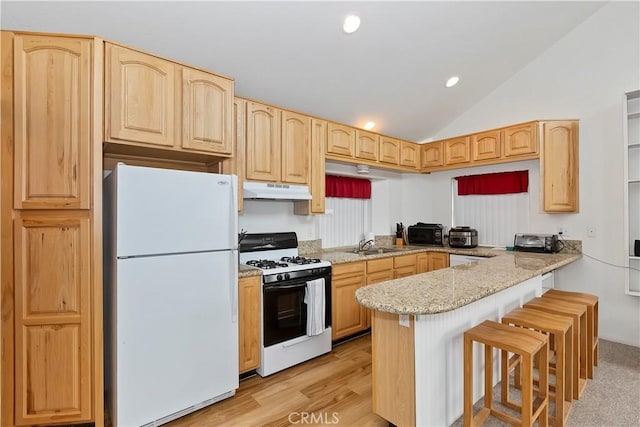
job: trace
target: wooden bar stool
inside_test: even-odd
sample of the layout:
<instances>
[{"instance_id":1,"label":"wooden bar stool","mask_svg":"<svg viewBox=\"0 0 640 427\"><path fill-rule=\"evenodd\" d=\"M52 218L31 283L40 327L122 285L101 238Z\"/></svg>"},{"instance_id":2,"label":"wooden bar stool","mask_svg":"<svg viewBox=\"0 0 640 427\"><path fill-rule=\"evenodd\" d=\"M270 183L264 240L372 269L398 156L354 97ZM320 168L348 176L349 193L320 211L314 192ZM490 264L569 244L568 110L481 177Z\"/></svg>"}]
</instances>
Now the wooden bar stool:
<instances>
[{"instance_id":1,"label":"wooden bar stool","mask_svg":"<svg viewBox=\"0 0 640 427\"><path fill-rule=\"evenodd\" d=\"M524 308L536 310L558 315L570 317L573 322L573 358L572 387L574 399L579 399L582 395L586 386L587 373L586 364L587 339L586 338L586 306L552 298L544 298L538 297L529 301L523 305Z\"/></svg>"},{"instance_id":2,"label":"wooden bar stool","mask_svg":"<svg viewBox=\"0 0 640 427\"><path fill-rule=\"evenodd\" d=\"M537 418L539 426L546 427L548 422L548 339L546 335L534 331L512 327L488 320L464 332L464 426L480 425L491 415L514 425L531 426ZM493 400L493 347L516 354L522 359L522 404L519 408L521 415L520 420L495 408ZM473 341L484 344L484 408L474 416L473 411ZM533 373L533 359L538 356L540 365L538 372L539 386L534 400Z\"/></svg>"},{"instance_id":3,"label":"wooden bar stool","mask_svg":"<svg viewBox=\"0 0 640 427\"><path fill-rule=\"evenodd\" d=\"M554 366L555 380L555 386L549 385L549 389L554 391L550 396L554 397L555 405L554 415L549 417L551 423L558 427L563 427L569 414L572 400L572 383L571 379L572 365L572 333L572 319L568 317L555 315L541 311L518 308L505 315L502 319L503 324L533 329L551 335L555 344L556 358L555 366L550 362L550 367ZM502 351L501 380L501 400L503 405L509 407L513 405L509 400L509 373L517 366L514 382L517 389L520 385L520 358L516 356L509 361L507 351Z\"/></svg>"},{"instance_id":4,"label":"wooden bar stool","mask_svg":"<svg viewBox=\"0 0 640 427\"><path fill-rule=\"evenodd\" d=\"M598 335L598 296L592 294L552 289L549 289L542 297L564 299L568 301L587 305L587 311L587 374L588 378L592 379L594 374L594 366L598 365L599 340Z\"/></svg>"}]
</instances>

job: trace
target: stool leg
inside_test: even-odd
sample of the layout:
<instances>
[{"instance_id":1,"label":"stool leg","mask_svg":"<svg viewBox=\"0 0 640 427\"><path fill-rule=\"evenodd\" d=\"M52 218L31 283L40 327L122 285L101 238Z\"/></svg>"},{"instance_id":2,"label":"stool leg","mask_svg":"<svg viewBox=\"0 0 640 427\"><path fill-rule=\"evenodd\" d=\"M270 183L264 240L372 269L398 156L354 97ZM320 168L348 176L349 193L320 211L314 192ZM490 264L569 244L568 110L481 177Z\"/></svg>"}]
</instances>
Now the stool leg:
<instances>
[{"instance_id":1,"label":"stool leg","mask_svg":"<svg viewBox=\"0 0 640 427\"><path fill-rule=\"evenodd\" d=\"M501 354L501 402L504 404L509 402L509 358L507 350L500 350Z\"/></svg>"},{"instance_id":2,"label":"stool leg","mask_svg":"<svg viewBox=\"0 0 640 427\"><path fill-rule=\"evenodd\" d=\"M521 357L521 365L522 379L521 396L522 404L521 409L522 427L528 427L532 425L532 396L533 374L533 367L532 365L533 361L530 355L524 353Z\"/></svg>"},{"instance_id":3,"label":"stool leg","mask_svg":"<svg viewBox=\"0 0 640 427\"><path fill-rule=\"evenodd\" d=\"M586 356L587 372L587 376L589 379L593 379L594 355L594 350L593 352L594 344L594 315L592 306L587 306L587 351Z\"/></svg>"},{"instance_id":4,"label":"stool leg","mask_svg":"<svg viewBox=\"0 0 640 427\"><path fill-rule=\"evenodd\" d=\"M596 342L594 345L594 366L598 366L599 349L598 326L598 302L596 302L594 306L594 339Z\"/></svg>"},{"instance_id":5,"label":"stool leg","mask_svg":"<svg viewBox=\"0 0 640 427\"><path fill-rule=\"evenodd\" d=\"M489 345L485 344L485 350L484 361L485 365L484 386L484 407L486 408L493 409L493 390L492 386L493 378L493 347Z\"/></svg>"},{"instance_id":6,"label":"stool leg","mask_svg":"<svg viewBox=\"0 0 640 427\"><path fill-rule=\"evenodd\" d=\"M566 358L564 342L565 340L564 336L559 333L554 334L554 339L556 351L555 388L555 410L556 426L564 426L564 411L565 389L566 368L565 363Z\"/></svg>"},{"instance_id":7,"label":"stool leg","mask_svg":"<svg viewBox=\"0 0 640 427\"><path fill-rule=\"evenodd\" d=\"M466 334L464 337L464 408L463 423L464 427L471 427L473 419L473 346L473 342Z\"/></svg>"},{"instance_id":8,"label":"stool leg","mask_svg":"<svg viewBox=\"0 0 640 427\"><path fill-rule=\"evenodd\" d=\"M539 359L540 363L538 368L539 376L539 381L538 394L543 399L542 403L543 407L539 415L538 420L540 427L547 427L548 423L548 414L549 388L548 384L549 368L549 353L548 343L545 343L539 353L540 358Z\"/></svg>"}]
</instances>

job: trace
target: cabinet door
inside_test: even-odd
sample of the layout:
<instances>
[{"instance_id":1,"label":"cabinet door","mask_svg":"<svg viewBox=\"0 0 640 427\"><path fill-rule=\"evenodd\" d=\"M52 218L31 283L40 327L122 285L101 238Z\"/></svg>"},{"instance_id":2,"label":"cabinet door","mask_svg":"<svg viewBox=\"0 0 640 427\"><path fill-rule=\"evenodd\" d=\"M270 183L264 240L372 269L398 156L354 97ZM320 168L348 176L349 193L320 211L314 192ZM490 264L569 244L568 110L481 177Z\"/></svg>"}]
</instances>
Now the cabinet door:
<instances>
[{"instance_id":1,"label":"cabinet door","mask_svg":"<svg viewBox=\"0 0 640 427\"><path fill-rule=\"evenodd\" d=\"M462 137L446 140L444 142L444 151L445 165L457 164L462 163L466 163L470 161L470 146L469 137Z\"/></svg>"},{"instance_id":2,"label":"cabinet door","mask_svg":"<svg viewBox=\"0 0 640 427\"><path fill-rule=\"evenodd\" d=\"M519 125L510 127L503 130L504 152L504 157L511 157L538 153L537 135L536 128L536 123L529 123L527 124Z\"/></svg>"},{"instance_id":3,"label":"cabinet door","mask_svg":"<svg viewBox=\"0 0 640 427\"><path fill-rule=\"evenodd\" d=\"M401 165L413 168L417 168L420 163L420 145L410 142L402 141L401 144L401 152L400 163Z\"/></svg>"},{"instance_id":4,"label":"cabinet door","mask_svg":"<svg viewBox=\"0 0 640 427\"><path fill-rule=\"evenodd\" d=\"M19 215L15 222L15 408L16 425L44 423L89 421L91 417L91 399L92 393L90 300L92 296L91 267L90 221L89 212L80 211L76 213L56 214L37 213Z\"/></svg>"},{"instance_id":5,"label":"cabinet door","mask_svg":"<svg viewBox=\"0 0 640 427\"><path fill-rule=\"evenodd\" d=\"M281 126L280 119L280 110L273 107L253 102L247 102L246 125L246 179L252 180L278 182L280 179L280 159L281 137L280 130Z\"/></svg>"},{"instance_id":6,"label":"cabinet door","mask_svg":"<svg viewBox=\"0 0 640 427\"><path fill-rule=\"evenodd\" d=\"M368 278L375 273L391 273L390 276L393 276L392 271L394 267L393 257L386 257L388 258L383 258L371 260L367 261L367 274Z\"/></svg>"},{"instance_id":7,"label":"cabinet door","mask_svg":"<svg viewBox=\"0 0 640 427\"><path fill-rule=\"evenodd\" d=\"M578 180L578 121L554 121L552 122L543 122L543 143L541 165L541 169L543 192L543 201L544 211L549 213L578 212L579 195Z\"/></svg>"},{"instance_id":8,"label":"cabinet door","mask_svg":"<svg viewBox=\"0 0 640 427\"><path fill-rule=\"evenodd\" d=\"M474 162L475 161L496 159L501 157L501 131L498 130L471 135L471 142Z\"/></svg>"},{"instance_id":9,"label":"cabinet door","mask_svg":"<svg viewBox=\"0 0 640 427\"><path fill-rule=\"evenodd\" d=\"M239 372L242 373L256 368L260 366L260 347L261 325L260 321L261 303L261 283L260 276L253 276L239 279L238 300L239 322Z\"/></svg>"},{"instance_id":10,"label":"cabinet door","mask_svg":"<svg viewBox=\"0 0 640 427\"><path fill-rule=\"evenodd\" d=\"M91 93L93 41L84 39L28 35L16 35L14 39L14 71L15 153L14 208L19 209L90 209L90 158L92 146L92 97Z\"/></svg>"},{"instance_id":11,"label":"cabinet door","mask_svg":"<svg viewBox=\"0 0 640 427\"><path fill-rule=\"evenodd\" d=\"M188 68L182 68L182 137L181 146L185 149L209 153L232 154L233 116L233 81L211 74Z\"/></svg>"},{"instance_id":12,"label":"cabinet door","mask_svg":"<svg viewBox=\"0 0 640 427\"><path fill-rule=\"evenodd\" d=\"M105 81L105 129L107 141L123 140L167 147L172 147L176 138L174 118L175 101L174 88L175 64L153 56L111 44L106 44Z\"/></svg>"},{"instance_id":13,"label":"cabinet door","mask_svg":"<svg viewBox=\"0 0 640 427\"><path fill-rule=\"evenodd\" d=\"M435 142L429 143L423 145L422 150L422 168L427 168L443 166L444 162L443 145L443 141L439 141Z\"/></svg>"},{"instance_id":14,"label":"cabinet door","mask_svg":"<svg viewBox=\"0 0 640 427\"><path fill-rule=\"evenodd\" d=\"M356 130L355 157L361 159L376 161L378 160L378 151L379 137L377 134L361 130Z\"/></svg>"},{"instance_id":15,"label":"cabinet door","mask_svg":"<svg viewBox=\"0 0 640 427\"><path fill-rule=\"evenodd\" d=\"M400 157L400 149L401 141L396 139L380 136L380 162L398 165Z\"/></svg>"},{"instance_id":16,"label":"cabinet door","mask_svg":"<svg viewBox=\"0 0 640 427\"><path fill-rule=\"evenodd\" d=\"M350 127L329 122L328 125L328 138L326 152L328 154L334 154L352 157L354 156L355 140L355 129Z\"/></svg>"},{"instance_id":17,"label":"cabinet door","mask_svg":"<svg viewBox=\"0 0 640 427\"><path fill-rule=\"evenodd\" d=\"M298 215L307 215L311 213L325 213L325 150L327 138L327 122L313 118L311 120L311 161L310 184L310 191L313 198L309 201L294 201L294 213Z\"/></svg>"},{"instance_id":18,"label":"cabinet door","mask_svg":"<svg viewBox=\"0 0 640 427\"><path fill-rule=\"evenodd\" d=\"M427 272L429 271L428 254L429 253L421 253L416 255L416 274Z\"/></svg>"},{"instance_id":19,"label":"cabinet door","mask_svg":"<svg viewBox=\"0 0 640 427\"><path fill-rule=\"evenodd\" d=\"M282 171L281 178L282 182L294 184L307 184L309 180L310 146L310 117L285 110L282 114Z\"/></svg>"},{"instance_id":20,"label":"cabinet door","mask_svg":"<svg viewBox=\"0 0 640 427\"><path fill-rule=\"evenodd\" d=\"M355 298L355 291L365 284L365 278L364 273L352 276L333 278L332 309L333 316L332 331L332 339L335 340L361 331L365 329L367 324L366 313L363 307L359 305Z\"/></svg>"},{"instance_id":21,"label":"cabinet door","mask_svg":"<svg viewBox=\"0 0 640 427\"><path fill-rule=\"evenodd\" d=\"M428 271L432 271L440 269L449 267L449 254L440 252L430 252L428 255Z\"/></svg>"}]
</instances>

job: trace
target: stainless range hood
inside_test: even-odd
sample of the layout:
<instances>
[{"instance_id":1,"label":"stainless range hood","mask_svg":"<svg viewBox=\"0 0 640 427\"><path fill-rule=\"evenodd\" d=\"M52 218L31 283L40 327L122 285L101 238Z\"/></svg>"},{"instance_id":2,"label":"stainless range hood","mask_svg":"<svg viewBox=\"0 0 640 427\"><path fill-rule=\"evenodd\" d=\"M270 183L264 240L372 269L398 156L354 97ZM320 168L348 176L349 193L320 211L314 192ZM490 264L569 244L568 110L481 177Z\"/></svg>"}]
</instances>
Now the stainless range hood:
<instances>
[{"instance_id":1,"label":"stainless range hood","mask_svg":"<svg viewBox=\"0 0 640 427\"><path fill-rule=\"evenodd\" d=\"M244 182L243 187L243 199L257 199L280 200L308 200L312 199L308 186L304 185L274 184L274 183Z\"/></svg>"}]
</instances>

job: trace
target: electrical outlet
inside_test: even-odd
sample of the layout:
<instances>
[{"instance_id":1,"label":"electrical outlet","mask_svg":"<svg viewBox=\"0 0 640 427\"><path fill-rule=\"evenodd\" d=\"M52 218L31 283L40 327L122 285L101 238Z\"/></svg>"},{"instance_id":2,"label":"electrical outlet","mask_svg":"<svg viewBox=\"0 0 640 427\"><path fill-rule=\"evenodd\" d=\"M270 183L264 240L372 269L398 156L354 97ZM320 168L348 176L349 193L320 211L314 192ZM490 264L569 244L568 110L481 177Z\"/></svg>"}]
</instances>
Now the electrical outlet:
<instances>
[{"instance_id":1,"label":"electrical outlet","mask_svg":"<svg viewBox=\"0 0 640 427\"><path fill-rule=\"evenodd\" d=\"M592 238L596 237L596 228L592 226L588 226L587 229L587 237Z\"/></svg>"}]
</instances>

